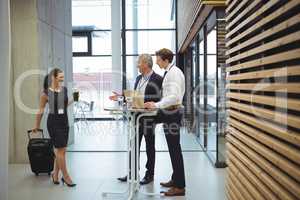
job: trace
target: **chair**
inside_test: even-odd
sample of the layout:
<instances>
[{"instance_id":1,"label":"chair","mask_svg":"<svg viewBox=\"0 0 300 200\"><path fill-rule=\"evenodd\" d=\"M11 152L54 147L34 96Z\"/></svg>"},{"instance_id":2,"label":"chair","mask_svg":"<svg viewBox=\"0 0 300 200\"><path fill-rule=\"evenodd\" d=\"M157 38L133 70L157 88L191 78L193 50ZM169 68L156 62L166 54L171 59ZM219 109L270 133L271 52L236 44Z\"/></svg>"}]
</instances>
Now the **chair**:
<instances>
[{"instance_id":1,"label":"chair","mask_svg":"<svg viewBox=\"0 0 300 200\"><path fill-rule=\"evenodd\" d=\"M92 101L89 103L85 101L79 101L75 103L74 108L74 123L76 122L84 121L87 126L89 125L87 120L88 116L92 117L92 118L94 117L93 113L94 109L94 101ZM79 130L79 126L77 122L77 129Z\"/></svg>"},{"instance_id":2,"label":"chair","mask_svg":"<svg viewBox=\"0 0 300 200\"><path fill-rule=\"evenodd\" d=\"M85 101L80 101L80 109L78 111L79 116L80 114L80 118L86 119L88 116L93 117L94 105L94 101L92 101L89 103Z\"/></svg>"}]
</instances>

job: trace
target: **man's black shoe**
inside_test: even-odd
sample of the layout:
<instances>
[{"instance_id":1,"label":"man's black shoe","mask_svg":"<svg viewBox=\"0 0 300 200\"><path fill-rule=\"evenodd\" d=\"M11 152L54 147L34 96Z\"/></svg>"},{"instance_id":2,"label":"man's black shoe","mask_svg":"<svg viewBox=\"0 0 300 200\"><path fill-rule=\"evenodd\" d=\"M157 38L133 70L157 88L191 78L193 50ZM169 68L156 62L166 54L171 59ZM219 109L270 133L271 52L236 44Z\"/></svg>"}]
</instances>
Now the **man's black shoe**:
<instances>
[{"instance_id":1,"label":"man's black shoe","mask_svg":"<svg viewBox=\"0 0 300 200\"><path fill-rule=\"evenodd\" d=\"M150 183L153 182L154 178L153 176L147 176L147 175L140 181L140 185L145 185Z\"/></svg>"},{"instance_id":2,"label":"man's black shoe","mask_svg":"<svg viewBox=\"0 0 300 200\"><path fill-rule=\"evenodd\" d=\"M127 176L122 177L118 178L119 181L123 182L127 182Z\"/></svg>"}]
</instances>

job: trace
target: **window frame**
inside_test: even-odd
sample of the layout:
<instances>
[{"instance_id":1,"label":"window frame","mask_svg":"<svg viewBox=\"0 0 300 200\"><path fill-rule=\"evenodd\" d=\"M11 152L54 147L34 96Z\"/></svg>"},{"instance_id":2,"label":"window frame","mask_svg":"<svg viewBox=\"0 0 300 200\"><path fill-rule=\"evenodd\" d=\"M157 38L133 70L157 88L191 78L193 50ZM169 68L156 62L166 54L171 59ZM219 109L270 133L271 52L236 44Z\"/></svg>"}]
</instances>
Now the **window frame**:
<instances>
[{"instance_id":1,"label":"window frame","mask_svg":"<svg viewBox=\"0 0 300 200\"><path fill-rule=\"evenodd\" d=\"M93 31L85 30L73 30L72 35L72 37L87 37L88 41L87 39L87 43L88 51L86 52L71 52L73 53L73 57L80 57L84 56L84 57L93 55L92 54L92 39L91 32Z\"/></svg>"}]
</instances>

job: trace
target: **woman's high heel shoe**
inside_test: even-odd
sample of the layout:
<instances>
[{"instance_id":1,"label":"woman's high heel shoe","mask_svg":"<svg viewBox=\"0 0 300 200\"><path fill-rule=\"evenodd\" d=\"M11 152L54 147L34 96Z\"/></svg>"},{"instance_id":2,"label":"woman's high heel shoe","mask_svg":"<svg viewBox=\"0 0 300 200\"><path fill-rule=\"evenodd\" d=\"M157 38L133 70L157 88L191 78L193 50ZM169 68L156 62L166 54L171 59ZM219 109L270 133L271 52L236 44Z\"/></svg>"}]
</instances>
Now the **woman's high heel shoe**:
<instances>
[{"instance_id":1,"label":"woman's high heel shoe","mask_svg":"<svg viewBox=\"0 0 300 200\"><path fill-rule=\"evenodd\" d=\"M64 179L65 178L60 179L62 180L63 184L65 184L69 187L75 187L77 185L73 183L71 184L67 183Z\"/></svg>"},{"instance_id":2,"label":"woman's high heel shoe","mask_svg":"<svg viewBox=\"0 0 300 200\"><path fill-rule=\"evenodd\" d=\"M55 181L53 175L54 174L51 175L52 177L53 184L58 185L61 183L59 181Z\"/></svg>"}]
</instances>

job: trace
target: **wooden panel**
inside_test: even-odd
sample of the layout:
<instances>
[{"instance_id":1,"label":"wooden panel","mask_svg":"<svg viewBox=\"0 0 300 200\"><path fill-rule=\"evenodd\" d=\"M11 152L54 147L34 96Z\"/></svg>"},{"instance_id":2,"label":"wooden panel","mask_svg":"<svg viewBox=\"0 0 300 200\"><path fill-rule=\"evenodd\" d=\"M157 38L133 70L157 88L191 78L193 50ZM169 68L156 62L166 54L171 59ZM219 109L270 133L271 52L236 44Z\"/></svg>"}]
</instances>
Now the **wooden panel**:
<instances>
[{"instance_id":1,"label":"wooden panel","mask_svg":"<svg viewBox=\"0 0 300 200\"><path fill-rule=\"evenodd\" d=\"M287 125L300 129L300 117L290 114L286 113L278 112L271 110L249 105L230 101L227 102L227 107L228 107L243 111L253 115L256 115L257 117L261 117L265 119L272 120L275 122L277 122L279 124L283 122L285 122Z\"/></svg>"},{"instance_id":2,"label":"wooden panel","mask_svg":"<svg viewBox=\"0 0 300 200\"><path fill-rule=\"evenodd\" d=\"M228 187L232 193L231 195L234 199L239 200L245 200L245 196L243 196L241 192L237 187L236 185L238 184L232 183L234 182L230 179L228 179Z\"/></svg>"},{"instance_id":3,"label":"wooden panel","mask_svg":"<svg viewBox=\"0 0 300 200\"><path fill-rule=\"evenodd\" d=\"M238 111L229 110L228 112L231 117L237 118L242 121L246 124L248 123L262 130L267 132L272 135L276 137L291 143L300 147L300 134L296 132L292 131L282 127L266 121L258 118L252 117L248 115L237 112Z\"/></svg>"},{"instance_id":4,"label":"wooden panel","mask_svg":"<svg viewBox=\"0 0 300 200\"><path fill-rule=\"evenodd\" d=\"M284 190L280 184L284 184L281 182L278 182L274 180L272 176L269 175L262 170L259 165L257 165L252 161L242 152L236 147L230 144L226 147L232 152L229 157L235 164L238 168L243 170L246 175L247 173L247 168L253 173L254 173L257 178L258 182L258 187L260 191L264 195L266 199L278 199L277 196L282 198L286 198L285 197L294 199L296 197L300 195L299 184L294 181L295 180L289 179L285 180L284 183L288 185L283 185L285 189ZM292 190L285 186L292 186L294 185L298 186ZM275 172L279 174L283 174L279 171ZM257 182L254 178L253 182Z\"/></svg>"},{"instance_id":5,"label":"wooden panel","mask_svg":"<svg viewBox=\"0 0 300 200\"><path fill-rule=\"evenodd\" d=\"M271 41L273 42L266 43L262 45L245 52L232 57L229 59L227 59L226 63L228 63L235 62L248 57L270 50L274 48L300 40L300 31L298 31L280 38L276 40Z\"/></svg>"},{"instance_id":6,"label":"wooden panel","mask_svg":"<svg viewBox=\"0 0 300 200\"><path fill-rule=\"evenodd\" d=\"M254 139L253 139L234 128L229 126L229 130L232 136L233 136L249 147L270 162L275 165L286 173L288 174L294 179L299 182L300 180L300 168L299 166L283 156L277 153L266 147Z\"/></svg>"},{"instance_id":7,"label":"wooden panel","mask_svg":"<svg viewBox=\"0 0 300 200\"><path fill-rule=\"evenodd\" d=\"M225 6L225 0L202 0L202 2L204 5L208 5L221 6Z\"/></svg>"},{"instance_id":8,"label":"wooden panel","mask_svg":"<svg viewBox=\"0 0 300 200\"><path fill-rule=\"evenodd\" d=\"M234 172L233 171L234 169L229 168L228 173L229 179L232 180L233 185L236 187L236 190L240 191L242 197L244 198L241 198L246 200L250 199L254 199L252 195L250 193L254 191L248 191L254 188L252 186L251 189L245 186L247 183L245 178L240 178L242 179L237 178ZM236 173L238 173L237 171Z\"/></svg>"},{"instance_id":9,"label":"wooden panel","mask_svg":"<svg viewBox=\"0 0 300 200\"><path fill-rule=\"evenodd\" d=\"M237 195L232 191L232 187L235 187L231 185L233 184L231 182L227 184L226 187L226 199L239 200L243 198L244 197L238 198Z\"/></svg>"},{"instance_id":10,"label":"wooden panel","mask_svg":"<svg viewBox=\"0 0 300 200\"><path fill-rule=\"evenodd\" d=\"M247 8L241 11L238 7L240 7L241 6L249 2L245 1L241 1L243 2L239 4L240 5L227 16L227 20L231 20L231 16L237 14L235 13L239 12L239 15L235 18L233 18L235 19L229 22L231 23L228 23L227 28L228 29L229 29L239 20L247 14L247 13L261 2L260 0L255 0L248 6L247 7Z\"/></svg>"},{"instance_id":11,"label":"wooden panel","mask_svg":"<svg viewBox=\"0 0 300 200\"><path fill-rule=\"evenodd\" d=\"M227 30L226 38L227 54L226 66L227 78L226 89L228 121L227 148L229 167L228 172L232 174L236 170L252 183L252 185L243 185L247 191L256 190L262 194L264 199L293 200L300 200L300 64L300 0L244 0L242 1L228 1L226 12ZM238 197L239 191L231 189L228 194L230 200ZM232 175L227 177L227 183L235 184L236 178Z\"/></svg>"},{"instance_id":12,"label":"wooden panel","mask_svg":"<svg viewBox=\"0 0 300 200\"><path fill-rule=\"evenodd\" d=\"M298 83L258 83L260 84L254 83L230 83L226 85L227 90L228 89L240 90L251 91L263 91L276 92L295 93L300 93L300 84Z\"/></svg>"},{"instance_id":13,"label":"wooden panel","mask_svg":"<svg viewBox=\"0 0 300 200\"><path fill-rule=\"evenodd\" d=\"M230 21L231 19L233 16L233 15L237 14L238 10L239 12L240 10L247 2L248 1L244 1L240 3L239 2L238 6L237 6L232 10L231 11L226 17L228 22L229 19ZM233 8L234 3L233 5L232 3L230 8L225 9L227 10L227 12L228 14L228 10L231 8Z\"/></svg>"},{"instance_id":14,"label":"wooden panel","mask_svg":"<svg viewBox=\"0 0 300 200\"><path fill-rule=\"evenodd\" d=\"M298 23L299 23L300 19L300 14L297 15L291 18L289 18L285 21L284 21L273 27L272 28L260 33L248 40L232 48L226 52L226 55L228 55L251 45L262 40L279 32L293 26Z\"/></svg>"},{"instance_id":15,"label":"wooden panel","mask_svg":"<svg viewBox=\"0 0 300 200\"><path fill-rule=\"evenodd\" d=\"M231 14L232 8L233 10L236 5L236 3L239 3L237 2L241 0L232 0L229 5L229 1L231 0L227 0L226 2L227 8L226 7L226 12L229 13L229 10Z\"/></svg>"},{"instance_id":16,"label":"wooden panel","mask_svg":"<svg viewBox=\"0 0 300 200\"><path fill-rule=\"evenodd\" d=\"M237 80L256 79L262 78L279 77L300 76L300 65L296 65L298 66L286 67L279 68L267 70L260 70L252 72L242 73L234 74L227 76L227 80L232 81Z\"/></svg>"},{"instance_id":17,"label":"wooden panel","mask_svg":"<svg viewBox=\"0 0 300 200\"><path fill-rule=\"evenodd\" d=\"M300 162L300 150L296 148L278 140L277 139L266 134L242 123L232 118L229 120L232 127L234 127L238 129L247 135L259 141L263 144L275 151L295 162L299 164Z\"/></svg>"},{"instance_id":18,"label":"wooden panel","mask_svg":"<svg viewBox=\"0 0 300 200\"><path fill-rule=\"evenodd\" d=\"M269 1L259 8L259 9L252 13L252 15L248 17L243 21L240 23L233 29L229 31L228 32L226 36L228 38L237 32L241 29L246 25L269 9L276 4L282 0L271 0L273 1ZM227 27L228 31L236 21L234 19L233 22L230 22ZM245 10L247 14L250 10L249 8L253 9L251 8L253 7L249 7L245 9ZM242 16L244 16L243 13L240 13L237 17L238 20L242 14ZM257 2L259 1L254 1Z\"/></svg>"},{"instance_id":19,"label":"wooden panel","mask_svg":"<svg viewBox=\"0 0 300 200\"><path fill-rule=\"evenodd\" d=\"M235 37L231 38L227 38L230 40L227 42L227 46L229 46L236 42L240 40L254 31L255 31L265 25L272 20L273 20L288 12L291 9L299 5L300 3L300 1L297 1L293 0L291 1L290 1L286 4L275 11L269 15L265 17L261 20L254 24L251 28L247 29L246 30Z\"/></svg>"},{"instance_id":20,"label":"wooden panel","mask_svg":"<svg viewBox=\"0 0 300 200\"><path fill-rule=\"evenodd\" d=\"M247 101L251 103L258 103L266 105L268 105L285 109L300 111L300 101L299 99L295 99L280 97L274 97L261 95L247 94L240 93L236 92L229 92L227 95L227 97L239 100L242 100Z\"/></svg>"},{"instance_id":21,"label":"wooden panel","mask_svg":"<svg viewBox=\"0 0 300 200\"><path fill-rule=\"evenodd\" d=\"M266 183L270 183L266 180L268 179L273 179L275 180L270 182L275 182L276 181L282 185L288 191L296 196L299 196L300 191L300 184L283 171L280 168L276 167L270 162L262 156L258 154L247 146L231 135L228 135L227 138L230 143L227 143L228 151L230 152L229 155L235 152L230 151L230 146L234 146L239 149L240 153L242 151L244 156L240 156L239 158L242 162L247 163L251 163L253 164L249 165L248 164L249 170L255 170L255 168L259 168L261 169L260 174L260 178Z\"/></svg>"},{"instance_id":22,"label":"wooden panel","mask_svg":"<svg viewBox=\"0 0 300 200\"><path fill-rule=\"evenodd\" d=\"M239 64L233 65L227 68L226 72L236 71L238 70L251 68L264 65L282 62L294 59L300 58L300 49L294 49L292 50L276 54L273 55L260 58L250 61Z\"/></svg>"},{"instance_id":23,"label":"wooden panel","mask_svg":"<svg viewBox=\"0 0 300 200\"><path fill-rule=\"evenodd\" d=\"M242 176L244 176L248 178L249 180L259 191L266 199L278 200L278 199L272 191L259 179L258 180L259 173L255 174L247 168L237 157L239 157L241 155L237 154L234 154L234 152L237 153L237 149L231 148L228 149L232 152L233 152L229 157L230 162L236 166L241 172ZM236 157L234 156L238 156Z\"/></svg>"},{"instance_id":24,"label":"wooden panel","mask_svg":"<svg viewBox=\"0 0 300 200\"><path fill-rule=\"evenodd\" d=\"M239 180L242 184L241 186L247 187L246 188L252 197L251 199L262 200L264 200L264 198L260 192L259 192L258 188L254 186L254 184L248 179L255 178L253 177L249 178L249 177L242 174L240 169L238 169L229 159L228 166L230 167L229 176L231 172L233 177ZM249 197L245 198L248 199L249 199Z\"/></svg>"}]
</instances>

